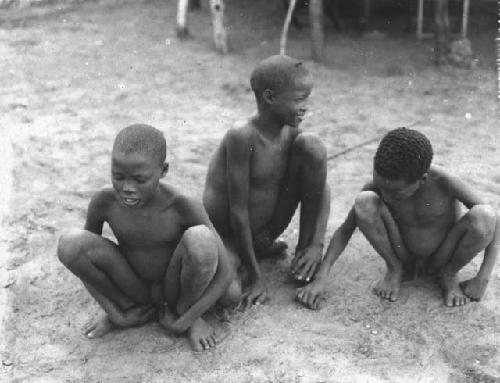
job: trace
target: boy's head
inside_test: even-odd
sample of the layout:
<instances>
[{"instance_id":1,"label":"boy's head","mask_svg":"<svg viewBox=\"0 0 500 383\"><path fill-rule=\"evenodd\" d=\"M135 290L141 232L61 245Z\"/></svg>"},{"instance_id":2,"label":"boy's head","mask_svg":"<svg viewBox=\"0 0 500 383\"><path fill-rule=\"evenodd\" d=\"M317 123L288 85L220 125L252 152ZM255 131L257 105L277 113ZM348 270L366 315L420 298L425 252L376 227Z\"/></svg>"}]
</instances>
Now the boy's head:
<instances>
[{"instance_id":1,"label":"boy's head","mask_svg":"<svg viewBox=\"0 0 500 383\"><path fill-rule=\"evenodd\" d=\"M381 141L374 157L374 179L375 183L382 193L382 197L387 201L400 200L407 198L413 194L427 178L427 173L431 164L433 156L433 150L430 142L425 135L415 130L409 129L403 127L392 130L385 135Z\"/></svg>"},{"instance_id":2,"label":"boy's head","mask_svg":"<svg viewBox=\"0 0 500 383\"><path fill-rule=\"evenodd\" d=\"M130 207L136 207L143 206L153 198L158 188L159 183L159 179L165 175L168 169L168 165L165 161L166 157L166 142L162 132L152 126L141 124L134 124L121 130L116 137L114 142L112 154L112 176L113 186L120 196L124 204Z\"/></svg>"},{"instance_id":3,"label":"boy's head","mask_svg":"<svg viewBox=\"0 0 500 383\"><path fill-rule=\"evenodd\" d=\"M252 73L250 81L252 90L254 91L259 109L268 111L282 123L294 126L298 126L305 116L307 99L312 89L312 76L302 62L285 55L276 55L265 59L259 63Z\"/></svg>"}]
</instances>

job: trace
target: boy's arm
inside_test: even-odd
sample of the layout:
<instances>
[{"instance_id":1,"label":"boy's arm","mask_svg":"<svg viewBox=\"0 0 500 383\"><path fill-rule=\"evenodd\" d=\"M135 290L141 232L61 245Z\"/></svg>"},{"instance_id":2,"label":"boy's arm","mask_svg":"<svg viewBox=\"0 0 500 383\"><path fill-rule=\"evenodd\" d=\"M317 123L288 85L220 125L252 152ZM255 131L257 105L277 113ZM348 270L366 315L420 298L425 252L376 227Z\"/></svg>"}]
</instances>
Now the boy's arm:
<instances>
[{"instance_id":1,"label":"boy's arm","mask_svg":"<svg viewBox=\"0 0 500 383\"><path fill-rule=\"evenodd\" d=\"M313 281L307 285L297 290L297 299L311 309L319 309L322 296L332 267L344 250L357 226L355 208L353 204L346 218L339 228L335 231L330 242L326 253ZM361 191L377 191L374 184L370 181L364 185Z\"/></svg>"},{"instance_id":2,"label":"boy's arm","mask_svg":"<svg viewBox=\"0 0 500 383\"><path fill-rule=\"evenodd\" d=\"M297 290L297 296L298 300L308 307L314 309L318 309L320 304L321 296L325 290L325 286L329 278L330 271L336 261L344 250L357 226L354 205L349 212L345 220L335 232L330 242L326 253L313 282Z\"/></svg>"},{"instance_id":3,"label":"boy's arm","mask_svg":"<svg viewBox=\"0 0 500 383\"><path fill-rule=\"evenodd\" d=\"M251 283L245 295L245 306L254 303L264 302L267 294L267 288L254 252L248 211L249 195L249 185L251 148L249 144L249 137L243 132L235 131L227 135L226 145L228 186L230 217L239 254L248 268Z\"/></svg>"},{"instance_id":4,"label":"boy's arm","mask_svg":"<svg viewBox=\"0 0 500 383\"><path fill-rule=\"evenodd\" d=\"M198 318L217 302L226 290L229 284L234 277L234 270L230 269L227 253L222 241L213 226L201 202L184 197L182 197L178 203L179 208L179 212L183 220L182 225L187 228L199 225L205 225L211 230L217 243L218 253L218 262L216 272L213 279L198 300L170 326L175 332L182 332L188 329L193 323Z\"/></svg>"},{"instance_id":5,"label":"boy's arm","mask_svg":"<svg viewBox=\"0 0 500 383\"><path fill-rule=\"evenodd\" d=\"M84 229L96 234L102 235L102 231L105 218L105 212L107 209L109 198L106 194L108 194L104 191L100 191L92 197L87 210L86 223L85 221Z\"/></svg>"}]
</instances>

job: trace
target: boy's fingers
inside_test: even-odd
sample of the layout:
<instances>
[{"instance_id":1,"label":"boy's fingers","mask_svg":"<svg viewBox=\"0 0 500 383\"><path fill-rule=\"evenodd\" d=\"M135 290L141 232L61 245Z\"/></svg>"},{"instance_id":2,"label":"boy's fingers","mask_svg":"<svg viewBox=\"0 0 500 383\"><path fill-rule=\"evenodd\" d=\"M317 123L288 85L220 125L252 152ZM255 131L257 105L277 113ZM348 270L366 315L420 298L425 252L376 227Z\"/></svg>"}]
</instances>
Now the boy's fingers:
<instances>
[{"instance_id":1,"label":"boy's fingers","mask_svg":"<svg viewBox=\"0 0 500 383\"><path fill-rule=\"evenodd\" d=\"M307 274L306 279L307 282L311 281L314 276L315 273L318 266L319 265L315 262L313 262Z\"/></svg>"},{"instance_id":2,"label":"boy's fingers","mask_svg":"<svg viewBox=\"0 0 500 383\"><path fill-rule=\"evenodd\" d=\"M301 280L308 281L308 277L313 264L310 262L307 261L302 264L301 270L298 271L298 275L297 279Z\"/></svg>"},{"instance_id":3,"label":"boy's fingers","mask_svg":"<svg viewBox=\"0 0 500 383\"><path fill-rule=\"evenodd\" d=\"M296 272L297 264L297 259L296 257L292 259L291 266L292 273L295 273Z\"/></svg>"},{"instance_id":4,"label":"boy's fingers","mask_svg":"<svg viewBox=\"0 0 500 383\"><path fill-rule=\"evenodd\" d=\"M294 270L293 271L295 275L296 273L296 278L301 280L304 279L305 279L304 270L305 261L301 260L297 262L297 263Z\"/></svg>"},{"instance_id":5,"label":"boy's fingers","mask_svg":"<svg viewBox=\"0 0 500 383\"><path fill-rule=\"evenodd\" d=\"M294 258L292 260L292 267L297 267L297 263L302 259L303 253L304 252L296 252Z\"/></svg>"}]
</instances>

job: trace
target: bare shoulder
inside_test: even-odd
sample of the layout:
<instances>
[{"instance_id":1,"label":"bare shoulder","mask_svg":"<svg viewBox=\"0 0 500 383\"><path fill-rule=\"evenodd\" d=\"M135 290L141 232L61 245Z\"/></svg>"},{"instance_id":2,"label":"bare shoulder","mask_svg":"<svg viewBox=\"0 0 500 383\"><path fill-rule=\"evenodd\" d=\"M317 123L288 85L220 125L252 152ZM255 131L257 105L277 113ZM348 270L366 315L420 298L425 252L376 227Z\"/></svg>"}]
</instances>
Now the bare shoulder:
<instances>
[{"instance_id":1,"label":"bare shoulder","mask_svg":"<svg viewBox=\"0 0 500 383\"><path fill-rule=\"evenodd\" d=\"M485 202L478 192L466 182L457 176L440 167L433 166L429 171L429 179L428 183L436 189L433 190L440 190L445 195L451 198L453 198L464 204L468 208L480 204L484 204Z\"/></svg>"},{"instance_id":2,"label":"bare shoulder","mask_svg":"<svg viewBox=\"0 0 500 383\"><path fill-rule=\"evenodd\" d=\"M116 198L116 194L115 190L111 187L106 187L95 193L92 197L89 206L89 210L90 208L103 211L107 210L111 205L115 204L117 200Z\"/></svg>"},{"instance_id":3,"label":"bare shoulder","mask_svg":"<svg viewBox=\"0 0 500 383\"><path fill-rule=\"evenodd\" d=\"M447 189L451 185L453 185L458 182L461 182L458 176L453 174L444 168L439 166L432 165L428 172L428 183L439 188L443 188Z\"/></svg>"},{"instance_id":4,"label":"bare shoulder","mask_svg":"<svg viewBox=\"0 0 500 383\"><path fill-rule=\"evenodd\" d=\"M173 209L177 211L181 214L185 214L188 212L202 208L202 204L201 201L192 196L190 196L182 192L178 189L168 184L160 183L161 192L163 200L162 203L163 209Z\"/></svg>"},{"instance_id":5,"label":"bare shoulder","mask_svg":"<svg viewBox=\"0 0 500 383\"><path fill-rule=\"evenodd\" d=\"M103 188L103 189L95 193L92 197L87 210L87 216L86 221L85 228L97 234L101 234L102 230L102 222L107 221L109 215L110 209L117 201L116 194L113 188Z\"/></svg>"},{"instance_id":6,"label":"bare shoulder","mask_svg":"<svg viewBox=\"0 0 500 383\"><path fill-rule=\"evenodd\" d=\"M361 190L362 191L370 191L377 192L376 186L375 185L373 181L374 180L369 180L371 181L366 182L363 186Z\"/></svg>"},{"instance_id":7,"label":"bare shoulder","mask_svg":"<svg viewBox=\"0 0 500 383\"><path fill-rule=\"evenodd\" d=\"M223 140L223 144L227 146L230 145L236 145L240 146L245 145L250 145L252 141L254 128L252 123L253 122L249 121L244 124L233 127L228 130L225 135Z\"/></svg>"},{"instance_id":8,"label":"bare shoulder","mask_svg":"<svg viewBox=\"0 0 500 383\"><path fill-rule=\"evenodd\" d=\"M189 227L202 224L210 226L210 221L203 205L200 199L194 197L181 192L168 185L161 184L165 191L169 193L169 198L165 209L171 209L179 219L179 224L185 227Z\"/></svg>"}]
</instances>

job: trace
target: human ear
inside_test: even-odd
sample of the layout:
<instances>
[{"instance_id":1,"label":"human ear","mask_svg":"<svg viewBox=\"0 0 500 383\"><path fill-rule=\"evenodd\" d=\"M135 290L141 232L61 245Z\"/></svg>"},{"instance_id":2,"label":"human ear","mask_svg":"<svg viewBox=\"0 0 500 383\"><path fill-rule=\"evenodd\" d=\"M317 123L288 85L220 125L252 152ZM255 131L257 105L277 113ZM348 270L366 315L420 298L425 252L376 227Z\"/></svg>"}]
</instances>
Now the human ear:
<instances>
[{"instance_id":1,"label":"human ear","mask_svg":"<svg viewBox=\"0 0 500 383\"><path fill-rule=\"evenodd\" d=\"M163 162L162 169L161 178L165 177L168 172L169 168L169 164L170 163L166 162L164 164Z\"/></svg>"},{"instance_id":2,"label":"human ear","mask_svg":"<svg viewBox=\"0 0 500 383\"><path fill-rule=\"evenodd\" d=\"M262 98L265 102L269 104L273 104L274 100L274 95L271 89L265 89L262 94Z\"/></svg>"}]
</instances>

